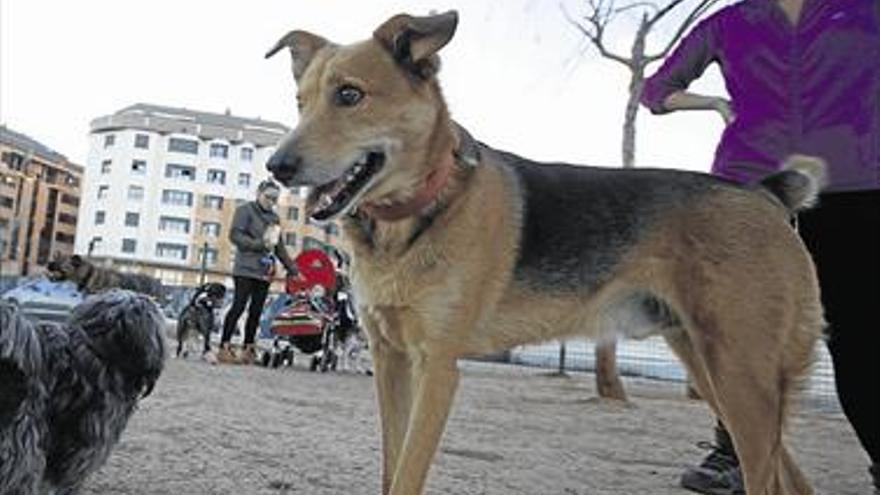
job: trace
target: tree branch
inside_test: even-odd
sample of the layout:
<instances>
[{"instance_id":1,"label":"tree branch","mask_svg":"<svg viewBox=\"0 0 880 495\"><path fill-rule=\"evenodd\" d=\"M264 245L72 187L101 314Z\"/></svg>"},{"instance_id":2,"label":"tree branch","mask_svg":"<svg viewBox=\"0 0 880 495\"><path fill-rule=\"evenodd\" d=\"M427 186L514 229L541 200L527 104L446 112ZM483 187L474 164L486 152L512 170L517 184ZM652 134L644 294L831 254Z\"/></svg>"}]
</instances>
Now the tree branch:
<instances>
[{"instance_id":1,"label":"tree branch","mask_svg":"<svg viewBox=\"0 0 880 495\"><path fill-rule=\"evenodd\" d=\"M697 7L692 10L685 20L681 23L673 36L669 40L666 46L657 55L646 56L646 60L652 62L666 57L678 41L691 26L711 7L719 1L717 0L701 0Z\"/></svg>"},{"instance_id":2,"label":"tree branch","mask_svg":"<svg viewBox=\"0 0 880 495\"><path fill-rule=\"evenodd\" d=\"M602 56L609 59L617 62L629 68L632 64L631 60L608 50L604 43L603 37L604 33L604 28L613 16L609 10L604 17L599 10L602 8L602 0L599 0L598 4L593 0L588 1L593 9L592 14L584 17L585 21L591 26L593 30L572 18L565 8L561 3L560 7L566 19L588 39L597 49Z\"/></svg>"}]
</instances>

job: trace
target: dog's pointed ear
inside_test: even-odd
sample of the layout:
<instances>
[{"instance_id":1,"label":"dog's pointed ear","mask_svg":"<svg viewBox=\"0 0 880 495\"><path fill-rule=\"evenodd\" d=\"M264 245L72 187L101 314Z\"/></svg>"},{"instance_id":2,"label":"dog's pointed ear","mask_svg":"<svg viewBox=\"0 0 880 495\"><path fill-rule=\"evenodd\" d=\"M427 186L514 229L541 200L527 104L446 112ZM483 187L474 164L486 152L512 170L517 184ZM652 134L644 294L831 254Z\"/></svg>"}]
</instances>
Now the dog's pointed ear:
<instances>
[{"instance_id":1,"label":"dog's pointed ear","mask_svg":"<svg viewBox=\"0 0 880 495\"><path fill-rule=\"evenodd\" d=\"M331 44L329 41L317 35L304 31L296 30L288 33L283 37L266 53L265 57L269 58L285 47L289 49L292 57L293 73L295 80L299 80L318 51L322 48Z\"/></svg>"},{"instance_id":2,"label":"dog's pointed ear","mask_svg":"<svg viewBox=\"0 0 880 495\"><path fill-rule=\"evenodd\" d=\"M439 69L439 58L436 53L451 40L455 32L458 22L458 13L453 10L442 14L419 17L402 14L396 15L385 22L374 31L373 37L391 52L396 61L419 77L426 79L434 75Z\"/></svg>"}]
</instances>

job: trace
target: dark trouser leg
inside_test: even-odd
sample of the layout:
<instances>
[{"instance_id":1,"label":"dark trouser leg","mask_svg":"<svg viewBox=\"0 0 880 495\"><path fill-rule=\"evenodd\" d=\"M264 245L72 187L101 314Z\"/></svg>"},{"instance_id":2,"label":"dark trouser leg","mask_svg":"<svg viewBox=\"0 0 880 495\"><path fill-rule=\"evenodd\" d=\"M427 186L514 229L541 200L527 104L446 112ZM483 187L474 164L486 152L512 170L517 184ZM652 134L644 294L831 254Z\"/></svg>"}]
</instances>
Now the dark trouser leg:
<instances>
[{"instance_id":1,"label":"dark trouser leg","mask_svg":"<svg viewBox=\"0 0 880 495\"><path fill-rule=\"evenodd\" d=\"M269 286L268 282L253 280L250 295L250 303L248 311L248 315L245 328L244 344L254 344L256 332L268 292Z\"/></svg>"},{"instance_id":2,"label":"dark trouser leg","mask_svg":"<svg viewBox=\"0 0 880 495\"><path fill-rule=\"evenodd\" d=\"M880 302L880 190L863 192L829 193L821 196L819 206L802 214L800 218L800 232L817 265L825 316L829 324L828 346L833 362L838 396L843 410L854 429L859 440L875 465L880 464L880 319L877 315L877 307Z\"/></svg>"},{"instance_id":3,"label":"dark trouser leg","mask_svg":"<svg viewBox=\"0 0 880 495\"><path fill-rule=\"evenodd\" d=\"M243 277L234 277L234 297L233 302L225 318L223 333L221 339L221 345L230 342L233 333L240 317L244 310L250 296L252 283L258 281Z\"/></svg>"}]
</instances>

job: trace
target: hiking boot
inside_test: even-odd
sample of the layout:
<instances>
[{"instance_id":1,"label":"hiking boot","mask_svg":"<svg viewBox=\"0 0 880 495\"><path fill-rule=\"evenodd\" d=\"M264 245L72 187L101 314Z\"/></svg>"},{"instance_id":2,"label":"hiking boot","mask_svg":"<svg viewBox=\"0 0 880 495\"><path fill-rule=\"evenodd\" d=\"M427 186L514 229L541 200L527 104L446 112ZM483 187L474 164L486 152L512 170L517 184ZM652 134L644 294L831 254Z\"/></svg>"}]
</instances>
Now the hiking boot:
<instances>
[{"instance_id":1,"label":"hiking boot","mask_svg":"<svg viewBox=\"0 0 880 495\"><path fill-rule=\"evenodd\" d=\"M699 466L689 467L683 474L680 482L681 486L692 491L708 495L744 495L745 491L740 466L731 440L728 433L722 427L716 427L716 444L702 442L697 445L711 451Z\"/></svg>"},{"instance_id":2,"label":"hiking boot","mask_svg":"<svg viewBox=\"0 0 880 495\"><path fill-rule=\"evenodd\" d=\"M232 348L230 343L222 343L220 346L216 356L216 361L220 364L239 364L239 357L237 356Z\"/></svg>"},{"instance_id":3,"label":"hiking boot","mask_svg":"<svg viewBox=\"0 0 880 495\"><path fill-rule=\"evenodd\" d=\"M254 365L257 361L257 355L256 348L254 344L245 344L242 350L238 360L239 364L248 365Z\"/></svg>"}]
</instances>

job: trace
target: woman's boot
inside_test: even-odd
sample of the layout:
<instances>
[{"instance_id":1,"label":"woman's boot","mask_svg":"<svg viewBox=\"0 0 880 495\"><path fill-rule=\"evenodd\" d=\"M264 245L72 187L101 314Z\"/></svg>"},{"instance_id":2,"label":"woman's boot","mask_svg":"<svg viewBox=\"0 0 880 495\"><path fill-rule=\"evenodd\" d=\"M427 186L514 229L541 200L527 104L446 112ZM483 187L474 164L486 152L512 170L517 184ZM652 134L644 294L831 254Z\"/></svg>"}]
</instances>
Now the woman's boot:
<instances>
[{"instance_id":1,"label":"woman's boot","mask_svg":"<svg viewBox=\"0 0 880 495\"><path fill-rule=\"evenodd\" d=\"M223 364L239 364L239 358L231 347L231 343L227 342L225 343L221 343L216 357L218 363Z\"/></svg>"},{"instance_id":2,"label":"woman's boot","mask_svg":"<svg viewBox=\"0 0 880 495\"><path fill-rule=\"evenodd\" d=\"M251 343L252 344L245 344L243 348L239 357L239 363L246 365L251 365L255 363L257 359L256 349L255 344Z\"/></svg>"}]
</instances>

